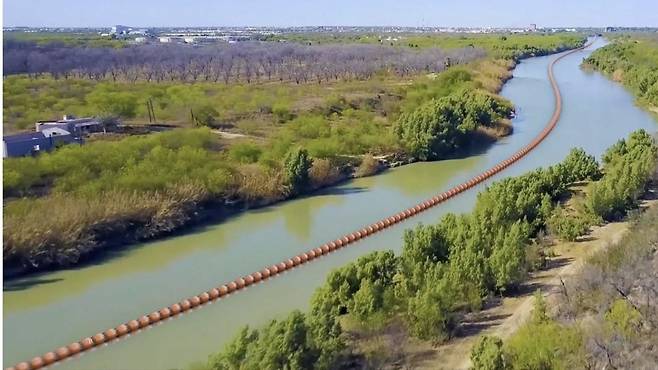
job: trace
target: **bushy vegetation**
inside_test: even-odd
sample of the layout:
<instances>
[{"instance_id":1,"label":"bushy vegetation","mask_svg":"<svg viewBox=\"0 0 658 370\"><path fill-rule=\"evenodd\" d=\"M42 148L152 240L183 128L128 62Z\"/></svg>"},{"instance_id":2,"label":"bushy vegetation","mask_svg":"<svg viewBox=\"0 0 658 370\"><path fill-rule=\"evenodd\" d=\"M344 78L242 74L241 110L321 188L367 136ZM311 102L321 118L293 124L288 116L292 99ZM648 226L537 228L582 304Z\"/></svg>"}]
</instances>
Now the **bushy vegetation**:
<instances>
[{"instance_id":1,"label":"bushy vegetation","mask_svg":"<svg viewBox=\"0 0 658 370\"><path fill-rule=\"evenodd\" d=\"M553 304L554 309L552 313L547 312L547 305L540 292L536 296L532 319L503 343L496 337L483 337L473 349L471 356L474 369L568 369L601 368L634 369L655 367L658 356L655 344L658 340L658 311L657 276L655 246L658 241L658 207L651 207L637 218L633 219L631 228L622 240L598 253L588 260L579 273L571 278Z\"/></svg>"},{"instance_id":2,"label":"bushy vegetation","mask_svg":"<svg viewBox=\"0 0 658 370\"><path fill-rule=\"evenodd\" d=\"M643 130L632 133L627 140L621 140L613 146L607 150L603 158L603 170L605 175L601 181L591 184L587 192L586 206L591 213L606 220L612 220L617 219L625 215L627 210L634 207L639 196L645 192L646 184L653 174L656 166L658 149L653 138Z\"/></svg>"},{"instance_id":3,"label":"bushy vegetation","mask_svg":"<svg viewBox=\"0 0 658 370\"><path fill-rule=\"evenodd\" d=\"M549 168L537 170L525 175L497 182L478 195L474 211L467 215L448 214L436 225L420 225L413 229L405 231L402 253L398 257L391 251L373 252L331 273L323 286L316 291L311 303L310 318L331 324L335 341L343 341L339 323L343 315L367 327L379 327L399 318L403 320L409 333L415 337L437 343L447 340L453 335L463 313L479 309L488 295L513 289L522 282L529 268L526 252L539 230L544 229L557 203L572 183L598 177L599 171L594 158L575 148L563 162ZM499 341L492 340L481 344L477 360L485 368L494 368L503 361ZM221 356L226 356L244 336L238 336ZM537 329L554 335L554 328L542 326ZM547 348L554 342L546 342ZM518 350L519 358L524 351Z\"/></svg>"},{"instance_id":4,"label":"bushy vegetation","mask_svg":"<svg viewBox=\"0 0 658 370\"><path fill-rule=\"evenodd\" d=\"M174 230L192 221L204 205L210 203L221 205L229 199L248 205L265 204L339 181L342 177L337 164L319 158L317 164L303 148L292 149L282 160L266 159L261 147L247 142L237 144L228 150L222 150L215 135L206 128L170 131L166 133L131 137L118 141L100 141L81 146L66 146L54 152L38 156L4 160L4 195L23 198L9 199L4 208L4 264L9 267L38 268L71 265L89 253L109 243L149 238ZM55 210L58 217L47 217Z\"/></svg>"},{"instance_id":5,"label":"bushy vegetation","mask_svg":"<svg viewBox=\"0 0 658 370\"><path fill-rule=\"evenodd\" d=\"M227 346L224 352L211 357L206 369L211 370L268 369L288 369L292 370L311 369L333 369L338 355L342 347L342 343L333 339L340 333L332 333L336 329L332 326L327 327L325 323L314 320L298 311L294 311L284 320L273 320L266 327L256 330L250 330L247 326L240 332L236 339Z\"/></svg>"},{"instance_id":6,"label":"bushy vegetation","mask_svg":"<svg viewBox=\"0 0 658 370\"><path fill-rule=\"evenodd\" d=\"M396 128L397 135L411 155L422 160L441 159L462 149L468 142L469 135L478 129L480 125L489 127L500 120L509 116L513 110L510 103L492 96L482 90L464 89L442 97L432 99L423 103L413 111L403 113L399 118ZM454 84L467 82L469 78L467 70L452 70L446 73L449 78L454 76Z\"/></svg>"},{"instance_id":7,"label":"bushy vegetation","mask_svg":"<svg viewBox=\"0 0 658 370\"><path fill-rule=\"evenodd\" d=\"M610 44L595 51L585 60L585 64L612 76L616 80L620 81L633 92L642 103L658 107L658 40L649 38L639 38L624 37L616 39Z\"/></svg>"}]
</instances>

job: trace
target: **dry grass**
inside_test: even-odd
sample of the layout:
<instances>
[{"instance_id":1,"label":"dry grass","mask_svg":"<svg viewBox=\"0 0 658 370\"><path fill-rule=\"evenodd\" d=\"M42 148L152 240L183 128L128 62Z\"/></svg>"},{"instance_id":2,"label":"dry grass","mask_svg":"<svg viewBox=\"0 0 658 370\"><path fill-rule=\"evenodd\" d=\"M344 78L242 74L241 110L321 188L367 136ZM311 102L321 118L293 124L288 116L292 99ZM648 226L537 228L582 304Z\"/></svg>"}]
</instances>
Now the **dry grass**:
<instances>
[{"instance_id":1,"label":"dry grass","mask_svg":"<svg viewBox=\"0 0 658 370\"><path fill-rule=\"evenodd\" d=\"M102 246L108 241L119 239L138 239L150 237L172 231L190 220L190 210L210 196L202 186L188 184L175 187L162 192L132 192L110 191L95 197L74 196L57 194L36 199L24 199L9 203L6 207L3 229L4 243L3 247L4 262L16 266L35 268L54 265L63 266L75 263L84 255Z\"/></svg>"},{"instance_id":2,"label":"dry grass","mask_svg":"<svg viewBox=\"0 0 658 370\"><path fill-rule=\"evenodd\" d=\"M336 183L341 180L342 176L338 168L334 165L333 165L329 159L315 159L312 166L309 171L309 176L312 188L315 189L331 185Z\"/></svg>"},{"instance_id":3,"label":"dry grass","mask_svg":"<svg viewBox=\"0 0 658 370\"><path fill-rule=\"evenodd\" d=\"M379 161L369 154L366 154L363 158L358 168L356 169L355 174L356 177L362 177L371 176L379 172L381 167Z\"/></svg>"},{"instance_id":4,"label":"dry grass","mask_svg":"<svg viewBox=\"0 0 658 370\"><path fill-rule=\"evenodd\" d=\"M239 185L236 192L237 197L243 200L248 204L268 204L276 201L285 199L289 194L289 190L285 183L284 177L281 171L273 169L267 169L257 164L242 165L238 170L239 181Z\"/></svg>"}]
</instances>

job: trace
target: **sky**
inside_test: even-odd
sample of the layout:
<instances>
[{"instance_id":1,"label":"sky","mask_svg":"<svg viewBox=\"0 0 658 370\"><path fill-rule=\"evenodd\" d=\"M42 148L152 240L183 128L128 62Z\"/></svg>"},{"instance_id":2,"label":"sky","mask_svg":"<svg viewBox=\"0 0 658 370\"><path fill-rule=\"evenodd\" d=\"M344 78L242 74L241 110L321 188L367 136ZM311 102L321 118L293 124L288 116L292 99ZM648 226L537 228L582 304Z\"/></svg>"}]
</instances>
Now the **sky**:
<instances>
[{"instance_id":1,"label":"sky","mask_svg":"<svg viewBox=\"0 0 658 370\"><path fill-rule=\"evenodd\" d=\"M520 27L534 23L540 27L561 26L658 26L658 0L418 0L275 0L35 0L3 0L3 26L104 27L115 25L142 26L301 26L315 25L408 26Z\"/></svg>"}]
</instances>

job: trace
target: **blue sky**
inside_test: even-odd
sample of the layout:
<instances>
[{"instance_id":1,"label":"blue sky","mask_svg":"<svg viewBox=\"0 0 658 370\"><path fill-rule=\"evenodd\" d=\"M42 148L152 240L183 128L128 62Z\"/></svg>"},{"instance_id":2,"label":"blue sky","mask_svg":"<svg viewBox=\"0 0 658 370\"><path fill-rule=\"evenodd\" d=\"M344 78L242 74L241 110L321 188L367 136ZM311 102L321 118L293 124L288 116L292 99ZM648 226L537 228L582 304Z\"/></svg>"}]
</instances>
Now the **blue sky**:
<instances>
[{"instance_id":1,"label":"blue sky","mask_svg":"<svg viewBox=\"0 0 658 370\"><path fill-rule=\"evenodd\" d=\"M397 1L387 0L276 0L84 0L4 0L3 26L109 26L117 24L136 26L188 26L211 25L221 26L252 25L282 26L321 25L384 25L417 26L524 26L533 23L543 26L603 26L612 25L635 26L658 26L658 0L418 0Z\"/></svg>"}]
</instances>

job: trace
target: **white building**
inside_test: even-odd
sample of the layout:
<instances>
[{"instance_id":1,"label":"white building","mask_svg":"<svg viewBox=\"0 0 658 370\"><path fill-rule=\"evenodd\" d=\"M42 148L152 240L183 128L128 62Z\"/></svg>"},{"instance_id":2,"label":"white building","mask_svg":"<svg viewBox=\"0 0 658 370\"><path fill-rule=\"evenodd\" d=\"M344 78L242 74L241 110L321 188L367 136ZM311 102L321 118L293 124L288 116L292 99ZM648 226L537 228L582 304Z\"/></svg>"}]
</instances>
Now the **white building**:
<instances>
[{"instance_id":1,"label":"white building","mask_svg":"<svg viewBox=\"0 0 658 370\"><path fill-rule=\"evenodd\" d=\"M171 38L169 37L160 37L159 40L160 43L169 43L171 42Z\"/></svg>"}]
</instances>

